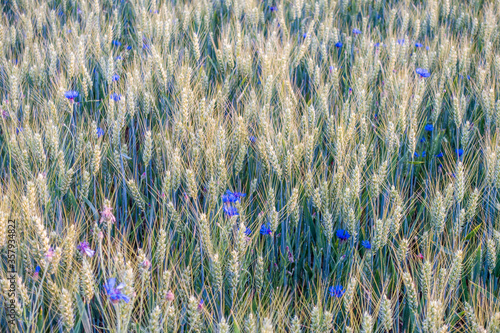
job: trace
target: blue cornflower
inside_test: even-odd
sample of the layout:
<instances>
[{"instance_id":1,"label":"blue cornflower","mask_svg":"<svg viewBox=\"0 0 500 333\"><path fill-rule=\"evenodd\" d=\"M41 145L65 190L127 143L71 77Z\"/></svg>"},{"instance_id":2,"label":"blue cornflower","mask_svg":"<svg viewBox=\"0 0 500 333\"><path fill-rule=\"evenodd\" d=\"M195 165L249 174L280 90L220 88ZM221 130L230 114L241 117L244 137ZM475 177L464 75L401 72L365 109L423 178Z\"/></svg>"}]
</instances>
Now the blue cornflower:
<instances>
[{"instance_id":1,"label":"blue cornflower","mask_svg":"<svg viewBox=\"0 0 500 333\"><path fill-rule=\"evenodd\" d=\"M421 143L425 143L426 141L426 140L423 136L420 140Z\"/></svg>"},{"instance_id":2,"label":"blue cornflower","mask_svg":"<svg viewBox=\"0 0 500 333\"><path fill-rule=\"evenodd\" d=\"M127 50L131 50L132 49L132 45L131 47L130 45L126 47Z\"/></svg>"},{"instance_id":3,"label":"blue cornflower","mask_svg":"<svg viewBox=\"0 0 500 333\"><path fill-rule=\"evenodd\" d=\"M339 43L338 41L335 45L335 47L340 48L343 46L343 43L339 41Z\"/></svg>"},{"instance_id":4,"label":"blue cornflower","mask_svg":"<svg viewBox=\"0 0 500 333\"><path fill-rule=\"evenodd\" d=\"M277 11L277 7L275 6L268 6L271 12Z\"/></svg>"},{"instance_id":5,"label":"blue cornflower","mask_svg":"<svg viewBox=\"0 0 500 333\"><path fill-rule=\"evenodd\" d=\"M121 77L117 74L114 74L112 77L112 81L118 81L120 78Z\"/></svg>"},{"instance_id":6,"label":"blue cornflower","mask_svg":"<svg viewBox=\"0 0 500 333\"><path fill-rule=\"evenodd\" d=\"M237 208L233 206L229 205L224 205L223 209L224 213L225 213L229 216L235 216L239 215Z\"/></svg>"},{"instance_id":7,"label":"blue cornflower","mask_svg":"<svg viewBox=\"0 0 500 333\"><path fill-rule=\"evenodd\" d=\"M426 157L426 153L424 150L422 153L422 157Z\"/></svg>"},{"instance_id":8,"label":"blue cornflower","mask_svg":"<svg viewBox=\"0 0 500 333\"><path fill-rule=\"evenodd\" d=\"M397 43L400 45L403 45L405 41L405 39L398 39Z\"/></svg>"},{"instance_id":9,"label":"blue cornflower","mask_svg":"<svg viewBox=\"0 0 500 333\"><path fill-rule=\"evenodd\" d=\"M374 47L377 48L380 46L380 43L378 42L374 44Z\"/></svg>"},{"instance_id":10,"label":"blue cornflower","mask_svg":"<svg viewBox=\"0 0 500 333\"><path fill-rule=\"evenodd\" d=\"M253 144L254 142L255 144L256 140L255 136L250 136L249 139Z\"/></svg>"},{"instance_id":11,"label":"blue cornflower","mask_svg":"<svg viewBox=\"0 0 500 333\"><path fill-rule=\"evenodd\" d=\"M245 197L247 195L244 193L238 192L234 192L234 193L229 190L228 189L224 195L222 195L222 199L224 203L232 203L239 202L241 198Z\"/></svg>"},{"instance_id":12,"label":"blue cornflower","mask_svg":"<svg viewBox=\"0 0 500 333\"><path fill-rule=\"evenodd\" d=\"M339 298L343 296L345 292L344 287L343 289L342 285L337 285L333 287L330 287L329 289L330 295L331 297L335 297Z\"/></svg>"},{"instance_id":13,"label":"blue cornflower","mask_svg":"<svg viewBox=\"0 0 500 333\"><path fill-rule=\"evenodd\" d=\"M432 124L428 124L424 126L426 127L424 128L425 130L430 132L434 130L434 128Z\"/></svg>"},{"instance_id":14,"label":"blue cornflower","mask_svg":"<svg viewBox=\"0 0 500 333\"><path fill-rule=\"evenodd\" d=\"M470 75L467 75L467 79L470 80Z\"/></svg>"},{"instance_id":15,"label":"blue cornflower","mask_svg":"<svg viewBox=\"0 0 500 333\"><path fill-rule=\"evenodd\" d=\"M430 72L426 69L421 68L417 68L416 71L416 73L420 75L422 77L426 78L430 76Z\"/></svg>"},{"instance_id":16,"label":"blue cornflower","mask_svg":"<svg viewBox=\"0 0 500 333\"><path fill-rule=\"evenodd\" d=\"M116 93L114 93L110 95L110 98L116 102L120 100L121 100L121 95Z\"/></svg>"},{"instance_id":17,"label":"blue cornflower","mask_svg":"<svg viewBox=\"0 0 500 333\"><path fill-rule=\"evenodd\" d=\"M371 244L369 240L363 240L361 243L362 246L366 249L371 249Z\"/></svg>"},{"instance_id":18,"label":"blue cornflower","mask_svg":"<svg viewBox=\"0 0 500 333\"><path fill-rule=\"evenodd\" d=\"M23 128L21 127L17 127L16 130L16 134L18 134L23 131Z\"/></svg>"},{"instance_id":19,"label":"blue cornflower","mask_svg":"<svg viewBox=\"0 0 500 333\"><path fill-rule=\"evenodd\" d=\"M423 44L417 42L415 45L415 47L419 48L423 47Z\"/></svg>"},{"instance_id":20,"label":"blue cornflower","mask_svg":"<svg viewBox=\"0 0 500 333\"><path fill-rule=\"evenodd\" d=\"M414 154L415 157L419 157L419 155L416 151Z\"/></svg>"},{"instance_id":21,"label":"blue cornflower","mask_svg":"<svg viewBox=\"0 0 500 333\"><path fill-rule=\"evenodd\" d=\"M122 60L122 57L120 56L118 56L114 59L118 60Z\"/></svg>"},{"instance_id":22,"label":"blue cornflower","mask_svg":"<svg viewBox=\"0 0 500 333\"><path fill-rule=\"evenodd\" d=\"M441 151L439 154L435 155L436 157L440 158L444 156L444 155Z\"/></svg>"},{"instance_id":23,"label":"blue cornflower","mask_svg":"<svg viewBox=\"0 0 500 333\"><path fill-rule=\"evenodd\" d=\"M349 87L349 93L352 93L352 89L353 88Z\"/></svg>"},{"instance_id":24,"label":"blue cornflower","mask_svg":"<svg viewBox=\"0 0 500 333\"><path fill-rule=\"evenodd\" d=\"M252 232L250 228L248 227L247 226L245 230L245 234L248 238L250 236Z\"/></svg>"},{"instance_id":25,"label":"blue cornflower","mask_svg":"<svg viewBox=\"0 0 500 333\"><path fill-rule=\"evenodd\" d=\"M305 39L307 37L307 33L305 33L301 36Z\"/></svg>"},{"instance_id":26,"label":"blue cornflower","mask_svg":"<svg viewBox=\"0 0 500 333\"><path fill-rule=\"evenodd\" d=\"M104 131L101 127L97 127L97 137L99 138L103 136L104 136Z\"/></svg>"},{"instance_id":27,"label":"blue cornflower","mask_svg":"<svg viewBox=\"0 0 500 333\"><path fill-rule=\"evenodd\" d=\"M459 148L461 149L457 149L456 152L459 157L463 155L464 152L463 149Z\"/></svg>"},{"instance_id":28,"label":"blue cornflower","mask_svg":"<svg viewBox=\"0 0 500 333\"><path fill-rule=\"evenodd\" d=\"M145 43L143 43L143 49L148 50L149 50L149 45Z\"/></svg>"},{"instance_id":29,"label":"blue cornflower","mask_svg":"<svg viewBox=\"0 0 500 333\"><path fill-rule=\"evenodd\" d=\"M40 266L37 265L35 269L35 272L33 273L33 277L36 281L38 279L40 270L41 270Z\"/></svg>"},{"instance_id":30,"label":"blue cornflower","mask_svg":"<svg viewBox=\"0 0 500 333\"><path fill-rule=\"evenodd\" d=\"M358 29L355 28L352 30L353 34L358 35L356 34L361 34L361 31Z\"/></svg>"},{"instance_id":31,"label":"blue cornflower","mask_svg":"<svg viewBox=\"0 0 500 333\"><path fill-rule=\"evenodd\" d=\"M347 240L350 236L349 232L346 230L342 229L338 229L336 232L336 236L341 240L343 241Z\"/></svg>"},{"instance_id":32,"label":"blue cornflower","mask_svg":"<svg viewBox=\"0 0 500 333\"><path fill-rule=\"evenodd\" d=\"M233 203L237 201L238 200L237 197L230 191L228 189L224 195L222 195L222 199L224 203Z\"/></svg>"},{"instance_id":33,"label":"blue cornflower","mask_svg":"<svg viewBox=\"0 0 500 333\"><path fill-rule=\"evenodd\" d=\"M272 235L272 231L271 228L270 223L265 223L267 224L263 224L260 229L260 234L263 235Z\"/></svg>"},{"instance_id":34,"label":"blue cornflower","mask_svg":"<svg viewBox=\"0 0 500 333\"><path fill-rule=\"evenodd\" d=\"M118 286L114 286L116 285L116 279L114 278L110 278L104 286L105 289L110 299L113 304L117 304L121 299L127 303L130 301L129 297L121 292L121 290L126 286L122 283L121 282Z\"/></svg>"},{"instance_id":35,"label":"blue cornflower","mask_svg":"<svg viewBox=\"0 0 500 333\"><path fill-rule=\"evenodd\" d=\"M118 47L122 45L122 43L121 42L117 40L113 40L112 43L113 45Z\"/></svg>"},{"instance_id":36,"label":"blue cornflower","mask_svg":"<svg viewBox=\"0 0 500 333\"><path fill-rule=\"evenodd\" d=\"M67 99L72 100L73 100L79 96L79 93L76 91L71 91L73 90L65 92L65 94L64 94Z\"/></svg>"}]
</instances>

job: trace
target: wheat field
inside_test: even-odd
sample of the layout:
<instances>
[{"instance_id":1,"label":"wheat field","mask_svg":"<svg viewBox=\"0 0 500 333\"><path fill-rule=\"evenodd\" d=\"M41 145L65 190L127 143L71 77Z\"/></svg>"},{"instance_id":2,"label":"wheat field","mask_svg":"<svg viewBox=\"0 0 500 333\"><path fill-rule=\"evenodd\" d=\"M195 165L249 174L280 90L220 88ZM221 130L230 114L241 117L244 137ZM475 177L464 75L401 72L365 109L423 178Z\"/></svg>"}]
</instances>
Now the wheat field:
<instances>
[{"instance_id":1,"label":"wheat field","mask_svg":"<svg viewBox=\"0 0 500 333\"><path fill-rule=\"evenodd\" d=\"M161 332L274 333L393 332L443 333L447 332L500 333L500 89L500 1L486 0L295 0L184 0L2 0L0 30L0 332Z\"/></svg>"}]
</instances>

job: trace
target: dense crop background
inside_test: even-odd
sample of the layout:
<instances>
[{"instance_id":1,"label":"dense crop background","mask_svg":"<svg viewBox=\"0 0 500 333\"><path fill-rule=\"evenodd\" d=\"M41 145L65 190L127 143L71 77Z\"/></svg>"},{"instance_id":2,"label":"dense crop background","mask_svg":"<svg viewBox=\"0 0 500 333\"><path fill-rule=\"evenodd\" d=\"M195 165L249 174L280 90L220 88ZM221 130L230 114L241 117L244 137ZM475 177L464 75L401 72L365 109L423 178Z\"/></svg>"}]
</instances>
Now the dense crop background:
<instances>
[{"instance_id":1,"label":"dense crop background","mask_svg":"<svg viewBox=\"0 0 500 333\"><path fill-rule=\"evenodd\" d=\"M427 0L423 1L364 0L230 1L80 0L4 0L0 22L0 259L0 332L314 332L489 332L500 332L500 205L499 201L500 173L500 26L500 1ZM15 278L11 284L8 258L15 254ZM9 233L10 219L15 219L15 234Z\"/></svg>"}]
</instances>

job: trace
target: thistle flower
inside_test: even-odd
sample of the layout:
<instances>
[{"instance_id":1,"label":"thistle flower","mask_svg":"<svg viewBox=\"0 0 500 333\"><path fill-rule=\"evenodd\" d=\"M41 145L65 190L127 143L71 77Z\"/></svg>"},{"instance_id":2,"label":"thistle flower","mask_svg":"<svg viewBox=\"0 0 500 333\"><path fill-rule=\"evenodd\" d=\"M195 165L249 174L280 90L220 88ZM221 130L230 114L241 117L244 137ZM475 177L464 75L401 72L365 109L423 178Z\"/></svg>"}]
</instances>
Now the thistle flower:
<instances>
[{"instance_id":1,"label":"thistle flower","mask_svg":"<svg viewBox=\"0 0 500 333\"><path fill-rule=\"evenodd\" d=\"M95 251L91 249L88 242L84 241L85 242L81 242L77 247L78 250L83 254L87 255L88 257L92 257L95 253Z\"/></svg>"},{"instance_id":2,"label":"thistle flower","mask_svg":"<svg viewBox=\"0 0 500 333\"><path fill-rule=\"evenodd\" d=\"M110 203L109 200L105 200L104 204L104 208L102 212L101 210L101 216L100 223L103 223L108 225L113 224L116 222L116 219L112 212L112 208Z\"/></svg>"},{"instance_id":3,"label":"thistle flower","mask_svg":"<svg viewBox=\"0 0 500 333\"><path fill-rule=\"evenodd\" d=\"M54 256L54 251L52 247L51 246L45 254L45 259L47 262L51 262Z\"/></svg>"},{"instance_id":4,"label":"thistle flower","mask_svg":"<svg viewBox=\"0 0 500 333\"><path fill-rule=\"evenodd\" d=\"M121 292L121 289L125 288L125 283L120 283L117 287L116 284L116 278L109 278L107 282L104 285L105 290L108 296L113 304L118 304L120 300L125 301L123 302L128 303L131 299L126 295Z\"/></svg>"}]
</instances>

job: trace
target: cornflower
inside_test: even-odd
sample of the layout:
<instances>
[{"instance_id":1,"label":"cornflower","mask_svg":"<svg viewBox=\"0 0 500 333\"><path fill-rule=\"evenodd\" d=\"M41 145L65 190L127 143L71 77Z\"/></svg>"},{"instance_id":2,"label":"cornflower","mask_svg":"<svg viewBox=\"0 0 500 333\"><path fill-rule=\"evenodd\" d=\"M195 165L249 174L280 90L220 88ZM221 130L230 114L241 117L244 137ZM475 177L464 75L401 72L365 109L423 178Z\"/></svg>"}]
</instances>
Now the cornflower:
<instances>
[{"instance_id":1,"label":"cornflower","mask_svg":"<svg viewBox=\"0 0 500 333\"><path fill-rule=\"evenodd\" d=\"M343 296L345 292L345 290L342 285L337 285L329 288L330 295L331 297L335 297L339 298Z\"/></svg>"},{"instance_id":2,"label":"cornflower","mask_svg":"<svg viewBox=\"0 0 500 333\"><path fill-rule=\"evenodd\" d=\"M336 235L341 241L345 241L351 237L349 236L351 236L347 230L342 229L338 229L336 232Z\"/></svg>"},{"instance_id":3,"label":"cornflower","mask_svg":"<svg viewBox=\"0 0 500 333\"><path fill-rule=\"evenodd\" d=\"M125 284L121 283L117 286L115 286L116 284L116 278L110 278L104 286L105 289L110 299L113 304L116 304L121 300L125 301L127 304L130 300L130 298L126 295L121 292L121 291L125 286Z\"/></svg>"},{"instance_id":4,"label":"cornflower","mask_svg":"<svg viewBox=\"0 0 500 333\"><path fill-rule=\"evenodd\" d=\"M65 92L64 96L71 101L75 101L73 100L79 96L79 93L76 91L72 90Z\"/></svg>"},{"instance_id":5,"label":"cornflower","mask_svg":"<svg viewBox=\"0 0 500 333\"><path fill-rule=\"evenodd\" d=\"M272 232L270 223L266 223L261 226L260 233L262 235L272 235Z\"/></svg>"},{"instance_id":6,"label":"cornflower","mask_svg":"<svg viewBox=\"0 0 500 333\"><path fill-rule=\"evenodd\" d=\"M417 68L416 71L416 73L420 75L421 77L426 78L430 76L430 72L426 69L421 68Z\"/></svg>"}]
</instances>

